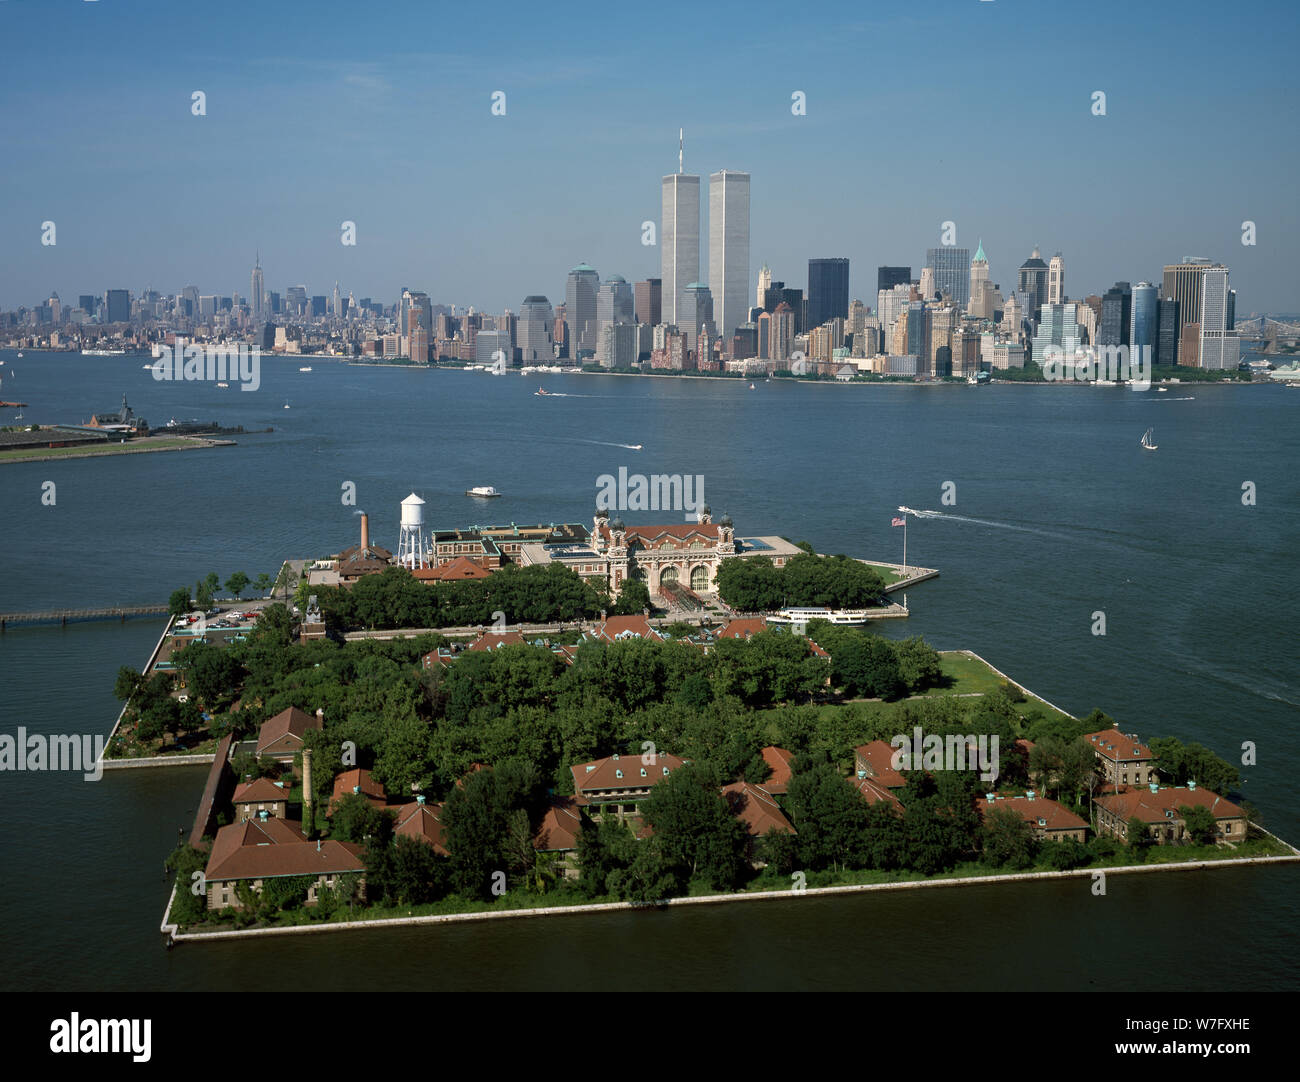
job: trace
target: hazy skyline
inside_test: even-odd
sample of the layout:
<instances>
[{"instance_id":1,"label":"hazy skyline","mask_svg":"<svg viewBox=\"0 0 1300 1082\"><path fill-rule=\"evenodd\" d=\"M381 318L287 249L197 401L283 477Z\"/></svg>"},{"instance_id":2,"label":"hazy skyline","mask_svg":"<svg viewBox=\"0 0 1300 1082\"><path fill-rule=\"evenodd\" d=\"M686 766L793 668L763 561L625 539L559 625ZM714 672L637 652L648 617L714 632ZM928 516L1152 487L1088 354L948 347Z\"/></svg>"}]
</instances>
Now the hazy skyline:
<instances>
[{"instance_id":1,"label":"hazy skyline","mask_svg":"<svg viewBox=\"0 0 1300 1082\"><path fill-rule=\"evenodd\" d=\"M909 263L915 275L949 219L961 248L982 243L1005 293L1032 247L1065 254L1067 294L1078 299L1120 280L1159 282L1162 265L1198 255L1229 265L1239 313L1300 310L1294 262L1300 231L1294 199L1295 13L1284 3L1137 5L1104 2L1065 9L1006 0L938 2L915 14L839 3L801 9L747 3L741 19L683 4L612 8L585 22L564 11L511 3L446 10L412 2L364 9L328 0L297 11L233 1L214 10L158 1L43 4L0 1L0 32L14 44L0 90L0 130L9 149L0 218L0 309L117 288L247 295L255 250L260 250L268 289L344 290L391 304L402 285L425 291L437 302L516 310L529 293L562 300L566 272L581 261L631 281L659 275L660 249L641 245L641 222L660 224L661 177L677 168L677 128L686 128L685 171L741 170L752 174L750 295L764 262L789 285L805 288L808 258L848 256L851 294L874 308L876 266ZM339 244L342 221L356 222L357 246ZM57 223L57 245L41 246L41 222ZM657 28L689 24L693 33L667 41ZM791 115L792 91L806 92L807 115ZM205 92L207 116L191 115L192 91ZM1242 221L1256 223L1257 245L1241 245ZM1093 91L1105 91L1107 116L1091 114ZM492 116L492 93L506 92L506 116Z\"/></svg>"}]
</instances>

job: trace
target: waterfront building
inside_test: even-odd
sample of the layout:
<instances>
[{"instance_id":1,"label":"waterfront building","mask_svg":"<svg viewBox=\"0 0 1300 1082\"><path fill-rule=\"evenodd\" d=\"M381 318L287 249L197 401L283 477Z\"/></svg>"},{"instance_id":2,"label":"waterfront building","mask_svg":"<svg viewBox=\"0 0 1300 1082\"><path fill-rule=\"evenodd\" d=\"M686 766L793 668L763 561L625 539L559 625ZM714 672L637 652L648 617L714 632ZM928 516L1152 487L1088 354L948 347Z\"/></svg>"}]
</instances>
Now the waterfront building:
<instances>
[{"instance_id":1,"label":"waterfront building","mask_svg":"<svg viewBox=\"0 0 1300 1082\"><path fill-rule=\"evenodd\" d=\"M1070 840L1082 843L1086 841L1088 825L1085 821L1057 801L1040 796L1034 790L1028 790L1021 796L1010 797L988 794L976 803L982 818L987 819L990 813L997 809L1005 808L1016 812L1038 840L1059 842Z\"/></svg>"},{"instance_id":2,"label":"waterfront building","mask_svg":"<svg viewBox=\"0 0 1300 1082\"><path fill-rule=\"evenodd\" d=\"M509 368L513 365L513 352L508 331L493 329L479 329L475 336L474 355L476 364L490 366L501 361Z\"/></svg>"},{"instance_id":3,"label":"waterfront building","mask_svg":"<svg viewBox=\"0 0 1300 1082\"><path fill-rule=\"evenodd\" d=\"M587 351L588 356L595 352L597 331L596 298L600 283L599 276L595 269L584 262L570 270L566 284L565 313L568 326L569 356L576 360L582 351Z\"/></svg>"},{"instance_id":4,"label":"waterfront building","mask_svg":"<svg viewBox=\"0 0 1300 1082\"><path fill-rule=\"evenodd\" d=\"M255 894L260 894L266 879L302 876L310 878L304 905L314 905L321 890L334 888L344 875L356 875L358 880L358 900L364 901L364 846L328 839L309 841L303 833L300 822L269 817L235 823L221 828L214 839L204 874L208 909L215 910L244 907L235 886L243 880Z\"/></svg>"},{"instance_id":5,"label":"waterfront building","mask_svg":"<svg viewBox=\"0 0 1300 1082\"><path fill-rule=\"evenodd\" d=\"M1195 257L1186 257L1182 262L1164 266L1160 294L1162 298L1171 299L1178 301L1180 322L1177 337L1182 339L1185 326L1200 321L1202 285L1206 269L1212 265L1210 259Z\"/></svg>"},{"instance_id":6,"label":"waterfront building","mask_svg":"<svg viewBox=\"0 0 1300 1082\"><path fill-rule=\"evenodd\" d=\"M585 804L592 819L598 823L608 816L621 822L640 815L640 804L651 792L653 786L687 763L685 759L659 751L647 765L640 755L615 755L570 767L576 797Z\"/></svg>"},{"instance_id":7,"label":"waterfront building","mask_svg":"<svg viewBox=\"0 0 1300 1082\"><path fill-rule=\"evenodd\" d=\"M623 369L635 366L639 358L637 331L637 325L625 322L601 322L596 358L598 364L605 368L614 368Z\"/></svg>"},{"instance_id":8,"label":"waterfront building","mask_svg":"<svg viewBox=\"0 0 1300 1082\"><path fill-rule=\"evenodd\" d=\"M723 170L710 175L709 254L709 282L715 305L715 320L719 335L725 340L730 338L738 326L747 320L748 310L750 239L750 173Z\"/></svg>"},{"instance_id":9,"label":"waterfront building","mask_svg":"<svg viewBox=\"0 0 1300 1082\"><path fill-rule=\"evenodd\" d=\"M287 817L289 793L283 782L273 781L266 776L237 784L233 792L232 801L235 823L252 819L272 818L283 819Z\"/></svg>"},{"instance_id":10,"label":"waterfront building","mask_svg":"<svg viewBox=\"0 0 1300 1082\"><path fill-rule=\"evenodd\" d=\"M927 250L926 267L932 272L935 293L945 297L964 311L968 305L971 294L971 255L969 249L946 245ZM987 276L987 260L984 271Z\"/></svg>"},{"instance_id":11,"label":"waterfront building","mask_svg":"<svg viewBox=\"0 0 1300 1082\"><path fill-rule=\"evenodd\" d=\"M1067 359L1073 361L1083 345L1077 322L1078 305L1071 303L1045 304L1041 306L1036 330L1031 343L1031 355L1034 363L1042 367L1049 347L1058 347Z\"/></svg>"},{"instance_id":12,"label":"waterfront building","mask_svg":"<svg viewBox=\"0 0 1300 1082\"><path fill-rule=\"evenodd\" d=\"M774 361L783 362L787 360L793 351L793 344L796 333L795 313L787 302L781 301L771 315L767 338L760 341L766 341L767 353L763 356Z\"/></svg>"},{"instance_id":13,"label":"waterfront building","mask_svg":"<svg viewBox=\"0 0 1300 1082\"><path fill-rule=\"evenodd\" d=\"M1238 806L1189 779L1187 786L1161 786L1155 782L1100 796L1094 802L1098 833L1111 835L1128 845L1129 822L1135 817L1146 824L1148 836L1158 844L1176 844L1187 840L1186 822L1182 812L1183 807L1199 807L1210 811L1216 822L1216 844L1240 843L1246 839L1247 827L1245 812Z\"/></svg>"},{"instance_id":14,"label":"waterfront building","mask_svg":"<svg viewBox=\"0 0 1300 1082\"><path fill-rule=\"evenodd\" d=\"M1130 282L1116 282L1102 298L1102 312L1097 344L1103 346L1130 345L1132 293Z\"/></svg>"},{"instance_id":15,"label":"waterfront building","mask_svg":"<svg viewBox=\"0 0 1300 1082\"><path fill-rule=\"evenodd\" d=\"M1228 268L1217 264L1205 269L1202 282L1200 333L1200 368L1218 370L1236 369L1240 362L1240 339L1233 328L1232 295L1228 287Z\"/></svg>"},{"instance_id":16,"label":"waterfront building","mask_svg":"<svg viewBox=\"0 0 1300 1082\"><path fill-rule=\"evenodd\" d=\"M1144 786L1155 780L1156 758L1145 744L1141 743L1135 734L1124 734L1116 727L1087 734L1083 738L1091 744L1104 781L1111 786Z\"/></svg>"},{"instance_id":17,"label":"waterfront building","mask_svg":"<svg viewBox=\"0 0 1300 1082\"><path fill-rule=\"evenodd\" d=\"M684 289L679 304L679 317L677 321L678 327L686 333L692 350L697 349L697 341L701 332L707 333L711 339L716 333L712 292L706 284L699 282L692 282Z\"/></svg>"},{"instance_id":18,"label":"waterfront building","mask_svg":"<svg viewBox=\"0 0 1300 1082\"><path fill-rule=\"evenodd\" d=\"M1181 324L1179 318L1179 303L1175 298L1160 299L1158 306L1156 364L1162 366L1173 366L1179 364L1178 351Z\"/></svg>"},{"instance_id":19,"label":"waterfront building","mask_svg":"<svg viewBox=\"0 0 1300 1082\"><path fill-rule=\"evenodd\" d=\"M1157 344L1159 312L1158 289L1144 280L1132 289L1129 343L1134 356L1140 359L1142 347L1149 347L1153 358L1155 357Z\"/></svg>"},{"instance_id":20,"label":"waterfront building","mask_svg":"<svg viewBox=\"0 0 1300 1082\"><path fill-rule=\"evenodd\" d=\"M849 260L845 258L819 258L808 260L808 290L807 321L800 329L819 326L836 317L844 318L847 313L849 297Z\"/></svg>"},{"instance_id":21,"label":"waterfront building","mask_svg":"<svg viewBox=\"0 0 1300 1082\"><path fill-rule=\"evenodd\" d=\"M555 356L552 328L556 317L548 298L542 295L530 295L524 298L519 317L518 330L522 364L529 365L539 363L551 364Z\"/></svg>"}]
</instances>

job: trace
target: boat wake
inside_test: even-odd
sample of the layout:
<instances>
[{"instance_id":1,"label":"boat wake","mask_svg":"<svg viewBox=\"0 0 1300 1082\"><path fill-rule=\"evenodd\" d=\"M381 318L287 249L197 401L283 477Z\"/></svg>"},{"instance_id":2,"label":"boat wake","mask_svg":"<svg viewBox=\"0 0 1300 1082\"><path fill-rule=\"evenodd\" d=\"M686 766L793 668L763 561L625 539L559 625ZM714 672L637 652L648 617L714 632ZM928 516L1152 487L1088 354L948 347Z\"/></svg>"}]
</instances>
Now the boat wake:
<instances>
[{"instance_id":1,"label":"boat wake","mask_svg":"<svg viewBox=\"0 0 1300 1082\"><path fill-rule=\"evenodd\" d=\"M1184 397L1179 397L1164 399L1156 399L1150 401L1163 402L1172 402L1191 401L1195 400L1195 396L1182 396Z\"/></svg>"},{"instance_id":2,"label":"boat wake","mask_svg":"<svg viewBox=\"0 0 1300 1082\"><path fill-rule=\"evenodd\" d=\"M1068 535L1062 533L1008 523L931 510L919 510L907 508L905 512L921 519L940 519L956 522L962 522L1035 534L1069 540Z\"/></svg>"}]
</instances>

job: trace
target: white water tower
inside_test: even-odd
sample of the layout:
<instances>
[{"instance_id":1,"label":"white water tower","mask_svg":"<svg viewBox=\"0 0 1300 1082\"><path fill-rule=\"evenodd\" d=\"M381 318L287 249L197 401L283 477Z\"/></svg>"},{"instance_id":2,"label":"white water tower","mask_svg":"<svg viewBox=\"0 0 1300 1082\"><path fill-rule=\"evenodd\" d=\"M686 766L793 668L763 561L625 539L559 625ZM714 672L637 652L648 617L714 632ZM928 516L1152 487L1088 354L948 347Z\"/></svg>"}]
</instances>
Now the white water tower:
<instances>
[{"instance_id":1,"label":"white water tower","mask_svg":"<svg viewBox=\"0 0 1300 1082\"><path fill-rule=\"evenodd\" d=\"M425 501L412 493L401 502L401 512L399 546L397 556L398 564L409 569L429 566L423 539L424 509Z\"/></svg>"}]
</instances>

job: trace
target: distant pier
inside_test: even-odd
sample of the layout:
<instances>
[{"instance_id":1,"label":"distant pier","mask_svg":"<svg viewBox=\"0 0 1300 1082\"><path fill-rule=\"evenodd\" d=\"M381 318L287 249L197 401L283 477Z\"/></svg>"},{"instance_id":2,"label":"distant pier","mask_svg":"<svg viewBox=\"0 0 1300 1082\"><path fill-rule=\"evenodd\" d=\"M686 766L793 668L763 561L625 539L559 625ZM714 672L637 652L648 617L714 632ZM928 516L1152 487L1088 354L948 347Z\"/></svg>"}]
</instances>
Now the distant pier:
<instances>
[{"instance_id":1,"label":"distant pier","mask_svg":"<svg viewBox=\"0 0 1300 1082\"><path fill-rule=\"evenodd\" d=\"M68 609L33 612L20 612L0 613L0 633L4 632L10 624L20 625L57 623L64 626L71 621L84 621L118 619L123 623L128 617L141 616L167 616L170 610L167 605L142 605L138 606L120 606L96 609Z\"/></svg>"}]
</instances>

